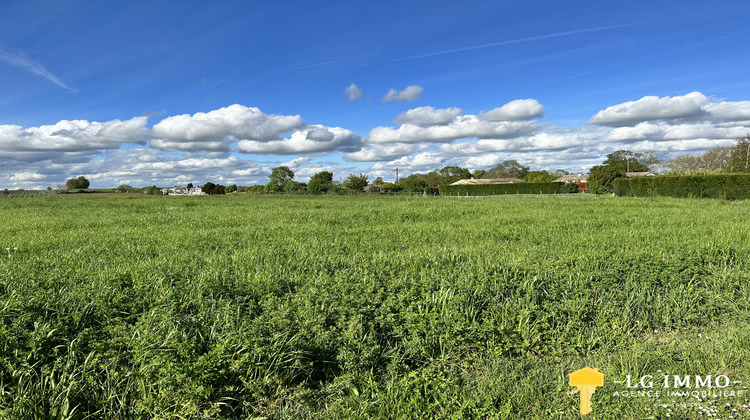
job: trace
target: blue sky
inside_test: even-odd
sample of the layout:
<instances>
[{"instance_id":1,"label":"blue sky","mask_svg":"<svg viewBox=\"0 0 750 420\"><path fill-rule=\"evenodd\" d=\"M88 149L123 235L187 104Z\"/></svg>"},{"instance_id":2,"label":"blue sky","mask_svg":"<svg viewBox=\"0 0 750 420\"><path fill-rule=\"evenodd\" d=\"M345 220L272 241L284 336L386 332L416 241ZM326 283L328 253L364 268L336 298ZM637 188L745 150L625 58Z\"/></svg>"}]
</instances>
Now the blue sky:
<instances>
[{"instance_id":1,"label":"blue sky","mask_svg":"<svg viewBox=\"0 0 750 420\"><path fill-rule=\"evenodd\" d=\"M85 175L97 187L211 183L265 184L271 168L286 163L302 182L320 170L332 170L336 178L359 172L392 180L397 166L401 175L454 165L484 170L510 158L536 169L586 170L617 149L657 153L664 159L729 145L750 131L750 3L743 1L517 2L495 1L434 2L390 1L304 2L190 1L7 1L0 5L0 188L52 188L71 177Z\"/></svg>"}]
</instances>

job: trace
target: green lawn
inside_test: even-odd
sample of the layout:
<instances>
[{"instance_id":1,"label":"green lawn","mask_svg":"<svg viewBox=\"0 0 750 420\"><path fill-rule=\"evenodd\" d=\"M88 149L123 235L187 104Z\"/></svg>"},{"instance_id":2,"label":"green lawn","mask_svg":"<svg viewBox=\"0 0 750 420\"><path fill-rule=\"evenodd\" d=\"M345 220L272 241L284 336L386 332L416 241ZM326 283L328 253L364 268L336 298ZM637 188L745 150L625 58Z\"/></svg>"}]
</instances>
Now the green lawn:
<instances>
[{"instance_id":1,"label":"green lawn","mask_svg":"<svg viewBox=\"0 0 750 420\"><path fill-rule=\"evenodd\" d=\"M710 409L720 418L749 416L750 393L734 397L620 397L626 376L652 375L658 391L662 375L723 375L733 382L725 390L744 391L750 379L750 202L655 198L632 199L581 195L473 197L269 196L152 197L124 193L0 199L0 418L399 418L578 418L579 398L568 385L567 374L588 365L605 373L605 384L594 393L592 418L704 418Z\"/></svg>"}]
</instances>

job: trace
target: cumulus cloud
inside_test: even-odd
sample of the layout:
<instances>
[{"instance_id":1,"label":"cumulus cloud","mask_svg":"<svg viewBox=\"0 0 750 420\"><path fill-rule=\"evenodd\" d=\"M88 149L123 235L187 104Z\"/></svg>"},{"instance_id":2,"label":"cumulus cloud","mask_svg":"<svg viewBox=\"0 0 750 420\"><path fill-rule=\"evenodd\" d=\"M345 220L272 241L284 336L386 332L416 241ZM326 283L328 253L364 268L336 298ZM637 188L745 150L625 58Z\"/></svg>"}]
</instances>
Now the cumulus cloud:
<instances>
[{"instance_id":1,"label":"cumulus cloud","mask_svg":"<svg viewBox=\"0 0 750 420\"><path fill-rule=\"evenodd\" d=\"M425 126L420 126L412 124L403 124L399 128L383 127L377 127L371 130L368 136L368 140L373 143L388 143L393 142L410 143L427 142L446 143L463 138L511 138L527 135L539 129L539 125L533 121L494 122L481 120L475 115L465 115L458 117L447 125Z\"/></svg>"},{"instance_id":2,"label":"cumulus cloud","mask_svg":"<svg viewBox=\"0 0 750 420\"><path fill-rule=\"evenodd\" d=\"M712 124L686 124L672 125L661 123L656 123L644 122L631 127L622 127L616 128L609 132L605 138L606 142L617 142L628 143L647 140L652 141L666 141L700 139L735 139L744 136L747 132L749 128L743 126L723 127Z\"/></svg>"},{"instance_id":3,"label":"cumulus cloud","mask_svg":"<svg viewBox=\"0 0 750 420\"><path fill-rule=\"evenodd\" d=\"M449 123L462 113L462 109L455 107L436 109L431 106L427 106L423 107L418 107L402 113L393 121L400 124L410 124L422 126L441 125Z\"/></svg>"},{"instance_id":4,"label":"cumulus cloud","mask_svg":"<svg viewBox=\"0 0 750 420\"><path fill-rule=\"evenodd\" d=\"M600 111L589 120L589 124L614 127L630 126L649 121L696 119L707 116L708 112L703 108L709 104L709 99L700 92L692 92L682 96L668 97L647 96L635 101L631 101L612 106Z\"/></svg>"},{"instance_id":5,"label":"cumulus cloud","mask_svg":"<svg viewBox=\"0 0 750 420\"><path fill-rule=\"evenodd\" d=\"M152 127L152 146L162 150L171 151L228 150L234 141L241 140L256 142L269 142L281 140L281 134L304 128L307 125L300 115L290 116L265 114L257 108L236 104L208 112L199 112L192 115L186 114L168 117Z\"/></svg>"},{"instance_id":6,"label":"cumulus cloud","mask_svg":"<svg viewBox=\"0 0 750 420\"><path fill-rule=\"evenodd\" d=\"M508 121L527 120L544 117L543 107L536 99L518 99L510 102L500 107L494 109L485 113L480 113L479 118L490 121Z\"/></svg>"},{"instance_id":7,"label":"cumulus cloud","mask_svg":"<svg viewBox=\"0 0 750 420\"><path fill-rule=\"evenodd\" d=\"M446 157L438 153L428 152L419 153L412 157L407 156L387 162L379 162L373 165L371 169L374 170L383 170L395 168L403 168L409 171L432 170L441 166L446 161Z\"/></svg>"},{"instance_id":8,"label":"cumulus cloud","mask_svg":"<svg viewBox=\"0 0 750 420\"><path fill-rule=\"evenodd\" d=\"M595 140L589 136L578 134L567 135L547 133L539 133L532 136L505 140L491 139L486 139L473 142L466 142L442 145L437 151L452 155L466 155L481 154L497 152L529 152L547 150L560 150L592 143Z\"/></svg>"},{"instance_id":9,"label":"cumulus cloud","mask_svg":"<svg viewBox=\"0 0 750 420\"><path fill-rule=\"evenodd\" d=\"M345 154L343 160L357 162L373 162L391 160L410 155L429 148L429 145L419 144L389 143L384 144L370 144L355 152Z\"/></svg>"},{"instance_id":10,"label":"cumulus cloud","mask_svg":"<svg viewBox=\"0 0 750 420\"><path fill-rule=\"evenodd\" d=\"M90 151L119 148L123 143L135 143L144 144L148 131L145 127L148 117L137 117L126 121L115 120L104 122L100 122L81 120L62 120L55 124L36 127L23 128L15 125L0 125L0 150L7 153L26 152L71 152Z\"/></svg>"},{"instance_id":11,"label":"cumulus cloud","mask_svg":"<svg viewBox=\"0 0 750 420\"><path fill-rule=\"evenodd\" d=\"M515 138L529 135L541 128L532 118L543 116L543 106L533 99L525 99L510 102L489 112L478 115L463 115L460 108L454 107L439 109L429 106L413 108L399 115L394 121L401 124L398 128L388 127L375 127L369 133L367 140L372 143L419 143L424 142L449 143L461 138L502 139Z\"/></svg>"},{"instance_id":12,"label":"cumulus cloud","mask_svg":"<svg viewBox=\"0 0 750 420\"><path fill-rule=\"evenodd\" d=\"M707 119L717 121L740 122L746 126L750 125L750 101L725 102L723 101L709 103L704 106L704 109L707 113Z\"/></svg>"},{"instance_id":13,"label":"cumulus cloud","mask_svg":"<svg viewBox=\"0 0 750 420\"><path fill-rule=\"evenodd\" d=\"M346 94L350 101L355 101L362 98L363 97L363 93L361 89L354 83L351 83L344 91L345 95Z\"/></svg>"},{"instance_id":14,"label":"cumulus cloud","mask_svg":"<svg viewBox=\"0 0 750 420\"><path fill-rule=\"evenodd\" d=\"M35 181L42 180L46 178L46 176L35 172L30 172L21 172L13 174L10 178L11 181Z\"/></svg>"},{"instance_id":15,"label":"cumulus cloud","mask_svg":"<svg viewBox=\"0 0 750 420\"><path fill-rule=\"evenodd\" d=\"M381 101L386 102L395 101L402 102L408 102L413 101L419 98L423 92L423 87L416 85L409 85L404 90L400 91L394 89L390 89Z\"/></svg>"},{"instance_id":16,"label":"cumulus cloud","mask_svg":"<svg viewBox=\"0 0 750 420\"><path fill-rule=\"evenodd\" d=\"M281 164L282 166L286 166L293 169L299 168L301 166L311 161L311 158L307 157L297 157L299 158L291 159L293 160Z\"/></svg>"},{"instance_id":17,"label":"cumulus cloud","mask_svg":"<svg viewBox=\"0 0 750 420\"><path fill-rule=\"evenodd\" d=\"M362 139L356 132L338 127L327 127L320 125L312 125L304 129L293 132L289 139L282 139L275 141L240 140L236 148L240 152L255 154L272 154L283 155L313 153L328 153L337 151L344 152L353 152L359 150L362 145Z\"/></svg>"}]
</instances>

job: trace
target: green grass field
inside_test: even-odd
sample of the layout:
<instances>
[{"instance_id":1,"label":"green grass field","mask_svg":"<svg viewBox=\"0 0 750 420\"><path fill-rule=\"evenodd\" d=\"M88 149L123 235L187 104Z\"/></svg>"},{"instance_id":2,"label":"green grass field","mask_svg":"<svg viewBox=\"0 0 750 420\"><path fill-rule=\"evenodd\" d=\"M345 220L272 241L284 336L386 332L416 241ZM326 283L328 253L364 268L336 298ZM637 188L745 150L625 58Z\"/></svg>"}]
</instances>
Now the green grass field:
<instances>
[{"instance_id":1,"label":"green grass field","mask_svg":"<svg viewBox=\"0 0 750 420\"><path fill-rule=\"evenodd\" d=\"M568 384L567 374L588 365L605 373L605 384L594 393L592 419L691 418L743 418L750 415L748 393L733 397L623 397L625 376L652 375L659 391L661 375L722 375L732 381L725 390L744 391L750 381L750 202L657 198L635 199L579 195L488 197L484 198L291 196L148 197L140 195L93 194L0 199L0 418L295 418L579 418L579 397Z\"/></svg>"}]
</instances>

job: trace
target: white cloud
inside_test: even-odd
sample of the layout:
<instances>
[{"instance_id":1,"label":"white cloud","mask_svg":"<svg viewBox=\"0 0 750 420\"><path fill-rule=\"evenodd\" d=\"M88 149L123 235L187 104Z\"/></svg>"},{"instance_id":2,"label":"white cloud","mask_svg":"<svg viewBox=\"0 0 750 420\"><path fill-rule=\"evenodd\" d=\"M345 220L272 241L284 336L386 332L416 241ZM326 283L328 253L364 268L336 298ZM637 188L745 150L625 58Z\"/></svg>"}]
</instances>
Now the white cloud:
<instances>
[{"instance_id":1,"label":"white cloud","mask_svg":"<svg viewBox=\"0 0 750 420\"><path fill-rule=\"evenodd\" d=\"M438 153L424 152L411 157L404 157L388 162L379 162L373 165L370 169L377 170L382 170L394 168L404 168L408 171L431 170L441 167L446 160L446 157Z\"/></svg>"},{"instance_id":2,"label":"white cloud","mask_svg":"<svg viewBox=\"0 0 750 420\"><path fill-rule=\"evenodd\" d=\"M81 120L62 120L55 124L36 127L23 128L15 125L0 125L0 150L4 152L77 152L119 148L123 143L138 143L143 144L148 131L145 127L148 117L137 117L126 121L115 120L104 122L100 122Z\"/></svg>"},{"instance_id":3,"label":"white cloud","mask_svg":"<svg viewBox=\"0 0 750 420\"><path fill-rule=\"evenodd\" d=\"M431 106L427 106L423 107L418 107L402 113L393 121L400 124L410 124L422 126L441 125L449 123L462 113L462 109L455 107L436 109Z\"/></svg>"},{"instance_id":4,"label":"white cloud","mask_svg":"<svg viewBox=\"0 0 750 420\"><path fill-rule=\"evenodd\" d=\"M732 140L744 136L747 132L749 128L740 126L730 127L721 127L711 124L688 124L672 125L661 123L656 123L644 122L632 127L622 127L616 128L609 132L605 138L606 142L618 142L627 143L646 140L663 142L664 141L686 140L697 139L721 139Z\"/></svg>"},{"instance_id":5,"label":"white cloud","mask_svg":"<svg viewBox=\"0 0 750 420\"><path fill-rule=\"evenodd\" d=\"M709 103L704 106L704 110L708 113L707 119L718 121L730 121L739 122L746 126L750 125L750 101L739 101L737 102L715 102Z\"/></svg>"},{"instance_id":6,"label":"white cloud","mask_svg":"<svg viewBox=\"0 0 750 420\"><path fill-rule=\"evenodd\" d=\"M363 93L361 89L354 83L351 83L344 91L344 92L348 97L350 101L354 101L362 98L363 97Z\"/></svg>"},{"instance_id":7,"label":"white cloud","mask_svg":"<svg viewBox=\"0 0 750 420\"><path fill-rule=\"evenodd\" d=\"M396 129L389 127L377 127L371 130L367 139L373 143L389 143L393 142L408 143L431 142L446 143L463 138L511 138L527 135L539 129L539 125L533 121L505 121L497 122L481 120L475 115L466 115L457 117L450 123L446 125L430 126L420 126L412 124L404 124Z\"/></svg>"},{"instance_id":8,"label":"white cloud","mask_svg":"<svg viewBox=\"0 0 750 420\"><path fill-rule=\"evenodd\" d=\"M16 173L10 177L10 181L35 181L42 180L46 178L46 176L35 172L22 172Z\"/></svg>"},{"instance_id":9,"label":"white cloud","mask_svg":"<svg viewBox=\"0 0 750 420\"><path fill-rule=\"evenodd\" d=\"M413 101L419 98L423 92L423 87L416 85L410 85L400 92L395 89L390 89L387 94L383 97L382 101L385 102L395 101L402 102L408 102Z\"/></svg>"},{"instance_id":10,"label":"white cloud","mask_svg":"<svg viewBox=\"0 0 750 420\"><path fill-rule=\"evenodd\" d=\"M304 129L294 132L289 139L283 139L275 141L263 141L241 140L237 146L237 150L245 153L258 154L270 154L285 155L311 153L352 152L359 150L362 144L362 139L356 132L338 127L327 127L320 125L312 125Z\"/></svg>"},{"instance_id":11,"label":"white cloud","mask_svg":"<svg viewBox=\"0 0 750 420\"><path fill-rule=\"evenodd\" d=\"M490 121L510 121L527 120L544 117L543 107L536 99L520 99L509 102L501 107L499 107L485 113L480 113L479 118Z\"/></svg>"},{"instance_id":12,"label":"white cloud","mask_svg":"<svg viewBox=\"0 0 750 420\"><path fill-rule=\"evenodd\" d=\"M390 143L382 144L369 144L358 151L350 153L344 154L344 160L356 162L373 162L391 160L406 156L423 150L429 147L428 145L420 144Z\"/></svg>"},{"instance_id":13,"label":"white cloud","mask_svg":"<svg viewBox=\"0 0 750 420\"><path fill-rule=\"evenodd\" d=\"M312 159L308 157L297 157L299 158L292 159L292 160L281 164L281 166L286 166L292 169L296 169L303 165L307 163Z\"/></svg>"},{"instance_id":14,"label":"white cloud","mask_svg":"<svg viewBox=\"0 0 750 420\"><path fill-rule=\"evenodd\" d=\"M546 150L561 150L586 144L590 144L594 140L589 136L578 134L567 135L561 134L540 133L535 135L523 138L517 138L504 140L492 139L485 139L474 142L465 142L441 145L438 152L454 155L466 155L499 152L532 152Z\"/></svg>"},{"instance_id":15,"label":"white cloud","mask_svg":"<svg viewBox=\"0 0 750 420\"><path fill-rule=\"evenodd\" d=\"M674 120L695 119L707 116L707 112L704 108L709 102L708 98L700 92L692 92L682 96L668 97L646 96L636 101L631 101L612 106L600 111L589 120L590 124L614 127L631 126L642 122L662 120Z\"/></svg>"},{"instance_id":16,"label":"white cloud","mask_svg":"<svg viewBox=\"0 0 750 420\"><path fill-rule=\"evenodd\" d=\"M289 116L265 114L257 108L236 104L208 112L199 112L192 115L185 114L166 118L152 127L152 146L162 150L173 151L228 150L234 141L239 140L258 142L268 142L280 140L281 134L300 129L307 125L299 115Z\"/></svg>"}]
</instances>

